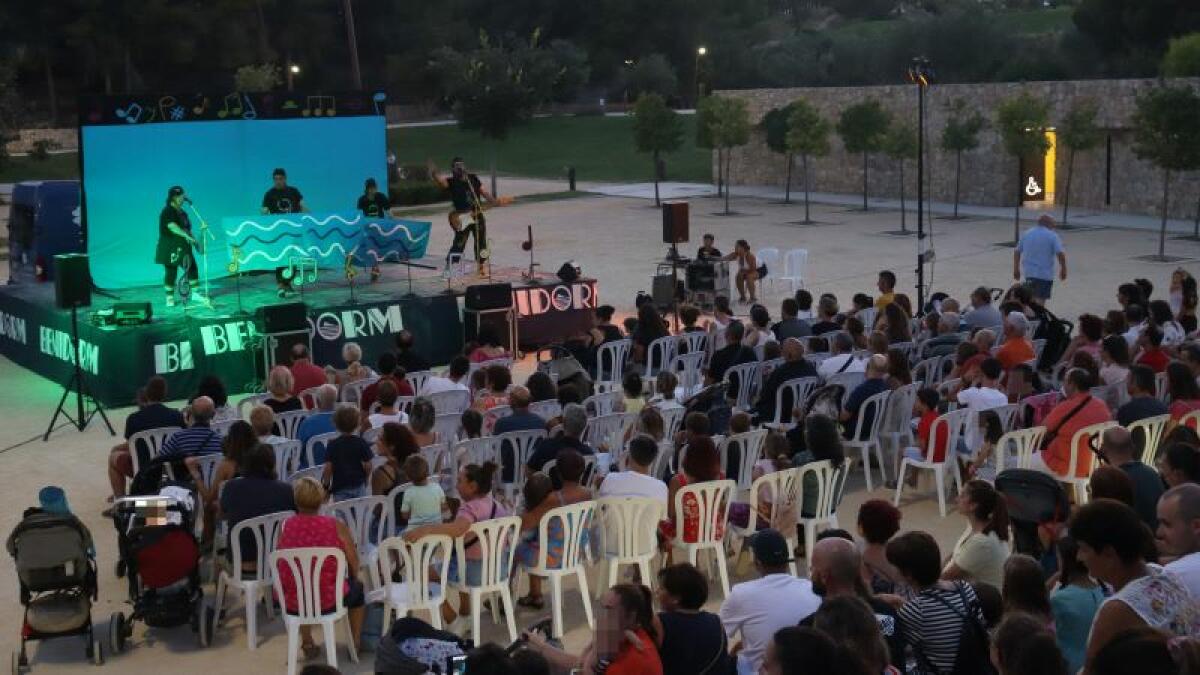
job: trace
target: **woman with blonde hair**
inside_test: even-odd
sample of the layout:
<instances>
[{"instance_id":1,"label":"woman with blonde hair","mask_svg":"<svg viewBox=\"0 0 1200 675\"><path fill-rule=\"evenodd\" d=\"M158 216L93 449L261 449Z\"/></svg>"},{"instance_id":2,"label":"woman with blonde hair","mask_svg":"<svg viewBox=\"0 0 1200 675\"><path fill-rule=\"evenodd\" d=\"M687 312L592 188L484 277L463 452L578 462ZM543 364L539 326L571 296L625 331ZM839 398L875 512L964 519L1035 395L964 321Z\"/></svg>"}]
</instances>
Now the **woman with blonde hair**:
<instances>
[{"instance_id":1,"label":"woman with blonde hair","mask_svg":"<svg viewBox=\"0 0 1200 675\"><path fill-rule=\"evenodd\" d=\"M341 386L348 383L364 379L373 378L377 376L374 370L362 363L363 353L361 346L355 342L345 342L342 349L342 358L347 364L345 368L340 370L335 370L331 367L327 367L327 373L330 377L330 382Z\"/></svg>"},{"instance_id":2,"label":"woman with blonde hair","mask_svg":"<svg viewBox=\"0 0 1200 675\"><path fill-rule=\"evenodd\" d=\"M292 411L297 411L303 408L301 401L291 393L294 386L294 379L290 369L282 365L276 365L269 371L266 384L269 395L262 403L268 407L276 414Z\"/></svg>"}]
</instances>

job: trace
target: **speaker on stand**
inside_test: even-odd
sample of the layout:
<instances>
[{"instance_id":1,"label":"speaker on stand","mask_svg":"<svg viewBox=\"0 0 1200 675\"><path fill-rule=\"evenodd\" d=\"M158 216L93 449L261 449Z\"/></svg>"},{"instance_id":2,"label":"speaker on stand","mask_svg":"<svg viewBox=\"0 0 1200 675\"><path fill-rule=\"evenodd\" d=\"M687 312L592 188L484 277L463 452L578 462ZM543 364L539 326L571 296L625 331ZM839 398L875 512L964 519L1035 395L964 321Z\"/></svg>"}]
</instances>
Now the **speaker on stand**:
<instances>
[{"instance_id":1,"label":"speaker on stand","mask_svg":"<svg viewBox=\"0 0 1200 675\"><path fill-rule=\"evenodd\" d=\"M685 201L670 201L662 203L663 231L663 242L670 245L668 256L671 267L670 286L671 306L675 324L675 331L679 330L680 323L678 310L677 291L679 286L678 271L678 264L682 261L677 248L678 243L686 243L689 239L689 203ZM657 277L653 289L657 300L660 294L658 287L666 284Z\"/></svg>"},{"instance_id":2,"label":"speaker on stand","mask_svg":"<svg viewBox=\"0 0 1200 675\"><path fill-rule=\"evenodd\" d=\"M282 364L290 364L292 347L297 344L303 344L312 354L312 339L307 318L307 305L301 302L261 306L257 314L262 327L262 345L261 356L256 359L264 380L275 365Z\"/></svg>"},{"instance_id":3,"label":"speaker on stand","mask_svg":"<svg viewBox=\"0 0 1200 675\"><path fill-rule=\"evenodd\" d=\"M476 341L482 329L486 326L493 327L507 351L515 356L518 352L519 338L515 307L513 300L512 285L507 283L473 285L466 288L464 299L463 321L464 329L464 342Z\"/></svg>"}]
</instances>

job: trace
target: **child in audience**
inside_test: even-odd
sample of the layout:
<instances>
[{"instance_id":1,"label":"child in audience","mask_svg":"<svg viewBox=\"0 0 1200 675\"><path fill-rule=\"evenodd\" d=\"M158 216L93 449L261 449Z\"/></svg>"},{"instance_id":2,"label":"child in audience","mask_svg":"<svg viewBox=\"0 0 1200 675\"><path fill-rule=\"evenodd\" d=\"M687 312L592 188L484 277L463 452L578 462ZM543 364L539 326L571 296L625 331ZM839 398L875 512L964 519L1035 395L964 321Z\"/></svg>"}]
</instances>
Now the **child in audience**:
<instances>
[{"instance_id":1,"label":"child in audience","mask_svg":"<svg viewBox=\"0 0 1200 675\"><path fill-rule=\"evenodd\" d=\"M655 407L662 411L676 409L680 409L684 407L676 398L675 394L679 379L671 372L667 370L662 370L657 374L655 386L657 392L649 401L650 405Z\"/></svg>"},{"instance_id":2,"label":"child in audience","mask_svg":"<svg viewBox=\"0 0 1200 675\"><path fill-rule=\"evenodd\" d=\"M339 501L368 495L367 478L370 473L373 453L369 444L360 436L355 433L359 426L360 416L359 409L352 407L339 407L334 413L333 419L335 428L340 435L326 444L326 454L322 482L328 486L334 501Z\"/></svg>"},{"instance_id":3,"label":"child in audience","mask_svg":"<svg viewBox=\"0 0 1200 675\"><path fill-rule=\"evenodd\" d=\"M440 485L435 481L429 481L429 464L421 454L409 455L404 464L404 472L411 482L411 486L405 489L401 509L400 520L410 526L417 526L431 524L440 524L443 520L443 511L446 505L445 495Z\"/></svg>"},{"instance_id":4,"label":"child in audience","mask_svg":"<svg viewBox=\"0 0 1200 675\"><path fill-rule=\"evenodd\" d=\"M930 434L934 423L938 416L937 408L940 398L936 389L926 387L917 391L917 399L914 405L914 418L916 446L904 449L904 457L920 461L943 461L946 449L948 430L944 430L939 436L940 447L935 448L931 446ZM917 476L915 472L908 472L907 480L910 486L915 486Z\"/></svg>"},{"instance_id":5,"label":"child in audience","mask_svg":"<svg viewBox=\"0 0 1200 675\"><path fill-rule=\"evenodd\" d=\"M643 387L643 381L640 375L635 372L629 372L624 377L622 382L623 396L624 397L622 403L624 412L631 413L640 413L645 406L646 402L642 395Z\"/></svg>"},{"instance_id":6,"label":"child in audience","mask_svg":"<svg viewBox=\"0 0 1200 675\"><path fill-rule=\"evenodd\" d=\"M752 479L756 480L761 476L791 468L791 451L789 442L783 434L776 432L769 432L764 442L763 457L754 466L752 470ZM773 505L772 492L764 486L760 488L758 498L759 520L764 523L763 527L767 526Z\"/></svg>"},{"instance_id":7,"label":"child in audience","mask_svg":"<svg viewBox=\"0 0 1200 675\"><path fill-rule=\"evenodd\" d=\"M1004 432L999 415L993 410L985 410L980 413L978 423L982 431L982 442L974 460L967 465L967 479L979 478L993 483L997 472L997 463L994 454L996 450L996 446Z\"/></svg>"},{"instance_id":8,"label":"child in audience","mask_svg":"<svg viewBox=\"0 0 1200 675\"><path fill-rule=\"evenodd\" d=\"M460 421L464 438L469 439L479 438L482 436L483 418L482 414L478 411L473 409L468 409L463 412L461 416Z\"/></svg>"}]
</instances>

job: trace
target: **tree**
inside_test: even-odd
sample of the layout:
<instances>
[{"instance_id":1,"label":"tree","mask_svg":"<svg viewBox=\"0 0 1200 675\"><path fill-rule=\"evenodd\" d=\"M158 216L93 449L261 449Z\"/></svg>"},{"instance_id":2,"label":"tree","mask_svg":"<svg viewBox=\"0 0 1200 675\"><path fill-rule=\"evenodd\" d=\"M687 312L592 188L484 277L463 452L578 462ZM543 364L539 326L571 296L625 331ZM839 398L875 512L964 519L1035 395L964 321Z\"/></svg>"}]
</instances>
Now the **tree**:
<instances>
[{"instance_id":1,"label":"tree","mask_svg":"<svg viewBox=\"0 0 1200 675\"><path fill-rule=\"evenodd\" d=\"M1161 66L1161 72L1164 77L1200 77L1200 31L1171 40Z\"/></svg>"},{"instance_id":2,"label":"tree","mask_svg":"<svg viewBox=\"0 0 1200 675\"><path fill-rule=\"evenodd\" d=\"M635 145L638 151L652 153L654 168L655 204L659 206L660 154L672 152L680 147L683 137L683 126L678 114L667 106L662 96L655 94L644 94L638 98L633 111L633 129Z\"/></svg>"},{"instance_id":3,"label":"tree","mask_svg":"<svg viewBox=\"0 0 1200 675\"><path fill-rule=\"evenodd\" d=\"M1188 87L1164 86L1147 91L1136 99L1136 109L1131 120L1131 126L1134 130L1134 153L1138 158L1150 161L1163 170L1162 216L1157 257L1165 261L1165 243L1168 214L1170 173L1200 169L1200 125L1195 124L1200 117L1200 97Z\"/></svg>"},{"instance_id":4,"label":"tree","mask_svg":"<svg viewBox=\"0 0 1200 675\"><path fill-rule=\"evenodd\" d=\"M272 64L262 64L260 65L248 65L239 67L234 76L234 85L236 90L242 92L269 92L283 83L279 66Z\"/></svg>"},{"instance_id":5,"label":"tree","mask_svg":"<svg viewBox=\"0 0 1200 675\"><path fill-rule=\"evenodd\" d=\"M1090 99L1076 99L1065 117L1060 124L1057 133L1058 142L1068 150L1066 179L1064 188L1062 226L1068 226L1069 202L1075 156L1077 152L1085 152L1094 148L1100 144L1104 137L1103 130L1097 125L1098 106L1096 102Z\"/></svg>"},{"instance_id":6,"label":"tree","mask_svg":"<svg viewBox=\"0 0 1200 675\"><path fill-rule=\"evenodd\" d=\"M655 53L638 60L624 72L624 88L630 96L636 98L645 93L655 93L667 98L677 93L678 81L675 71L664 55Z\"/></svg>"},{"instance_id":7,"label":"tree","mask_svg":"<svg viewBox=\"0 0 1200 675\"><path fill-rule=\"evenodd\" d=\"M959 218L961 167L963 153L976 149L979 144L979 134L986 125L986 119L977 111L970 108L964 99L956 99L947 106L947 119L942 133L941 142L942 149L955 154L955 174L953 208L953 219Z\"/></svg>"},{"instance_id":8,"label":"tree","mask_svg":"<svg viewBox=\"0 0 1200 675\"><path fill-rule=\"evenodd\" d=\"M799 155L802 159L802 167L805 195L805 213L804 224L812 223L810 216L810 192L808 162L810 156L817 157L828 155L830 149L829 140L830 124L807 100L799 99L789 105L788 127L786 142L790 152Z\"/></svg>"},{"instance_id":9,"label":"tree","mask_svg":"<svg viewBox=\"0 0 1200 675\"><path fill-rule=\"evenodd\" d=\"M1023 160L1029 156L1043 156L1050 147L1050 143L1045 133L1049 117L1049 103L1036 98L1026 92L1021 93L1001 102L997 108L996 117L996 124L1006 150L1016 160L1017 170L1017 179L1014 191L1016 198L1014 217L1014 247L1019 240L1019 221L1022 198Z\"/></svg>"},{"instance_id":10,"label":"tree","mask_svg":"<svg viewBox=\"0 0 1200 675\"><path fill-rule=\"evenodd\" d=\"M863 184L863 211L868 210L868 163L869 155L881 150L891 119L890 115L876 99L869 99L842 110L836 129L848 153L861 153L863 162L862 166Z\"/></svg>"},{"instance_id":11,"label":"tree","mask_svg":"<svg viewBox=\"0 0 1200 675\"><path fill-rule=\"evenodd\" d=\"M790 108L773 108L765 114L758 127L764 132L766 146L774 152L785 155L785 193L784 204L790 203L790 191L794 158L787 144L788 123L790 112Z\"/></svg>"},{"instance_id":12,"label":"tree","mask_svg":"<svg viewBox=\"0 0 1200 675\"><path fill-rule=\"evenodd\" d=\"M915 127L905 122L900 122L890 127L884 140L884 150L889 157L898 162L902 224L901 232L907 235L904 171L905 161L916 158L918 150L918 141Z\"/></svg>"},{"instance_id":13,"label":"tree","mask_svg":"<svg viewBox=\"0 0 1200 675\"><path fill-rule=\"evenodd\" d=\"M724 173L727 183L725 189L725 206L724 215L730 215L730 189L729 178L732 148L744 145L749 142L751 127L746 99L715 96L713 98L716 105L712 116L711 131L713 143L724 153Z\"/></svg>"},{"instance_id":14,"label":"tree","mask_svg":"<svg viewBox=\"0 0 1200 675\"><path fill-rule=\"evenodd\" d=\"M716 109L719 104L713 96L706 96L700 99L696 107L695 120L696 135L695 145L700 148L717 151L717 195L721 197L724 187L724 173L723 150L715 143L712 132Z\"/></svg>"}]
</instances>

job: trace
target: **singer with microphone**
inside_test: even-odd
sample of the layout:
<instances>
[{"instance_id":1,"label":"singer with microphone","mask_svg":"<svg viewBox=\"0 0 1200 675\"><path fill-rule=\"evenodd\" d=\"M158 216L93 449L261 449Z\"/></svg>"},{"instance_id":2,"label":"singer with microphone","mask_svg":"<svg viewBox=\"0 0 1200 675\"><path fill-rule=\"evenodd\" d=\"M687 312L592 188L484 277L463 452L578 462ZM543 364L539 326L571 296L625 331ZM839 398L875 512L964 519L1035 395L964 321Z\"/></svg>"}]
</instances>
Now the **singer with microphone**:
<instances>
[{"instance_id":1,"label":"singer with microphone","mask_svg":"<svg viewBox=\"0 0 1200 675\"><path fill-rule=\"evenodd\" d=\"M196 301L205 302L198 292L198 269L192 248L199 245L192 234L191 221L182 206L190 201L181 186L171 186L167 192L166 204L160 213L159 224L159 234L154 261L164 267L164 286L166 305L172 308L175 304L175 293L178 275L181 267L191 288L191 298Z\"/></svg>"}]
</instances>

